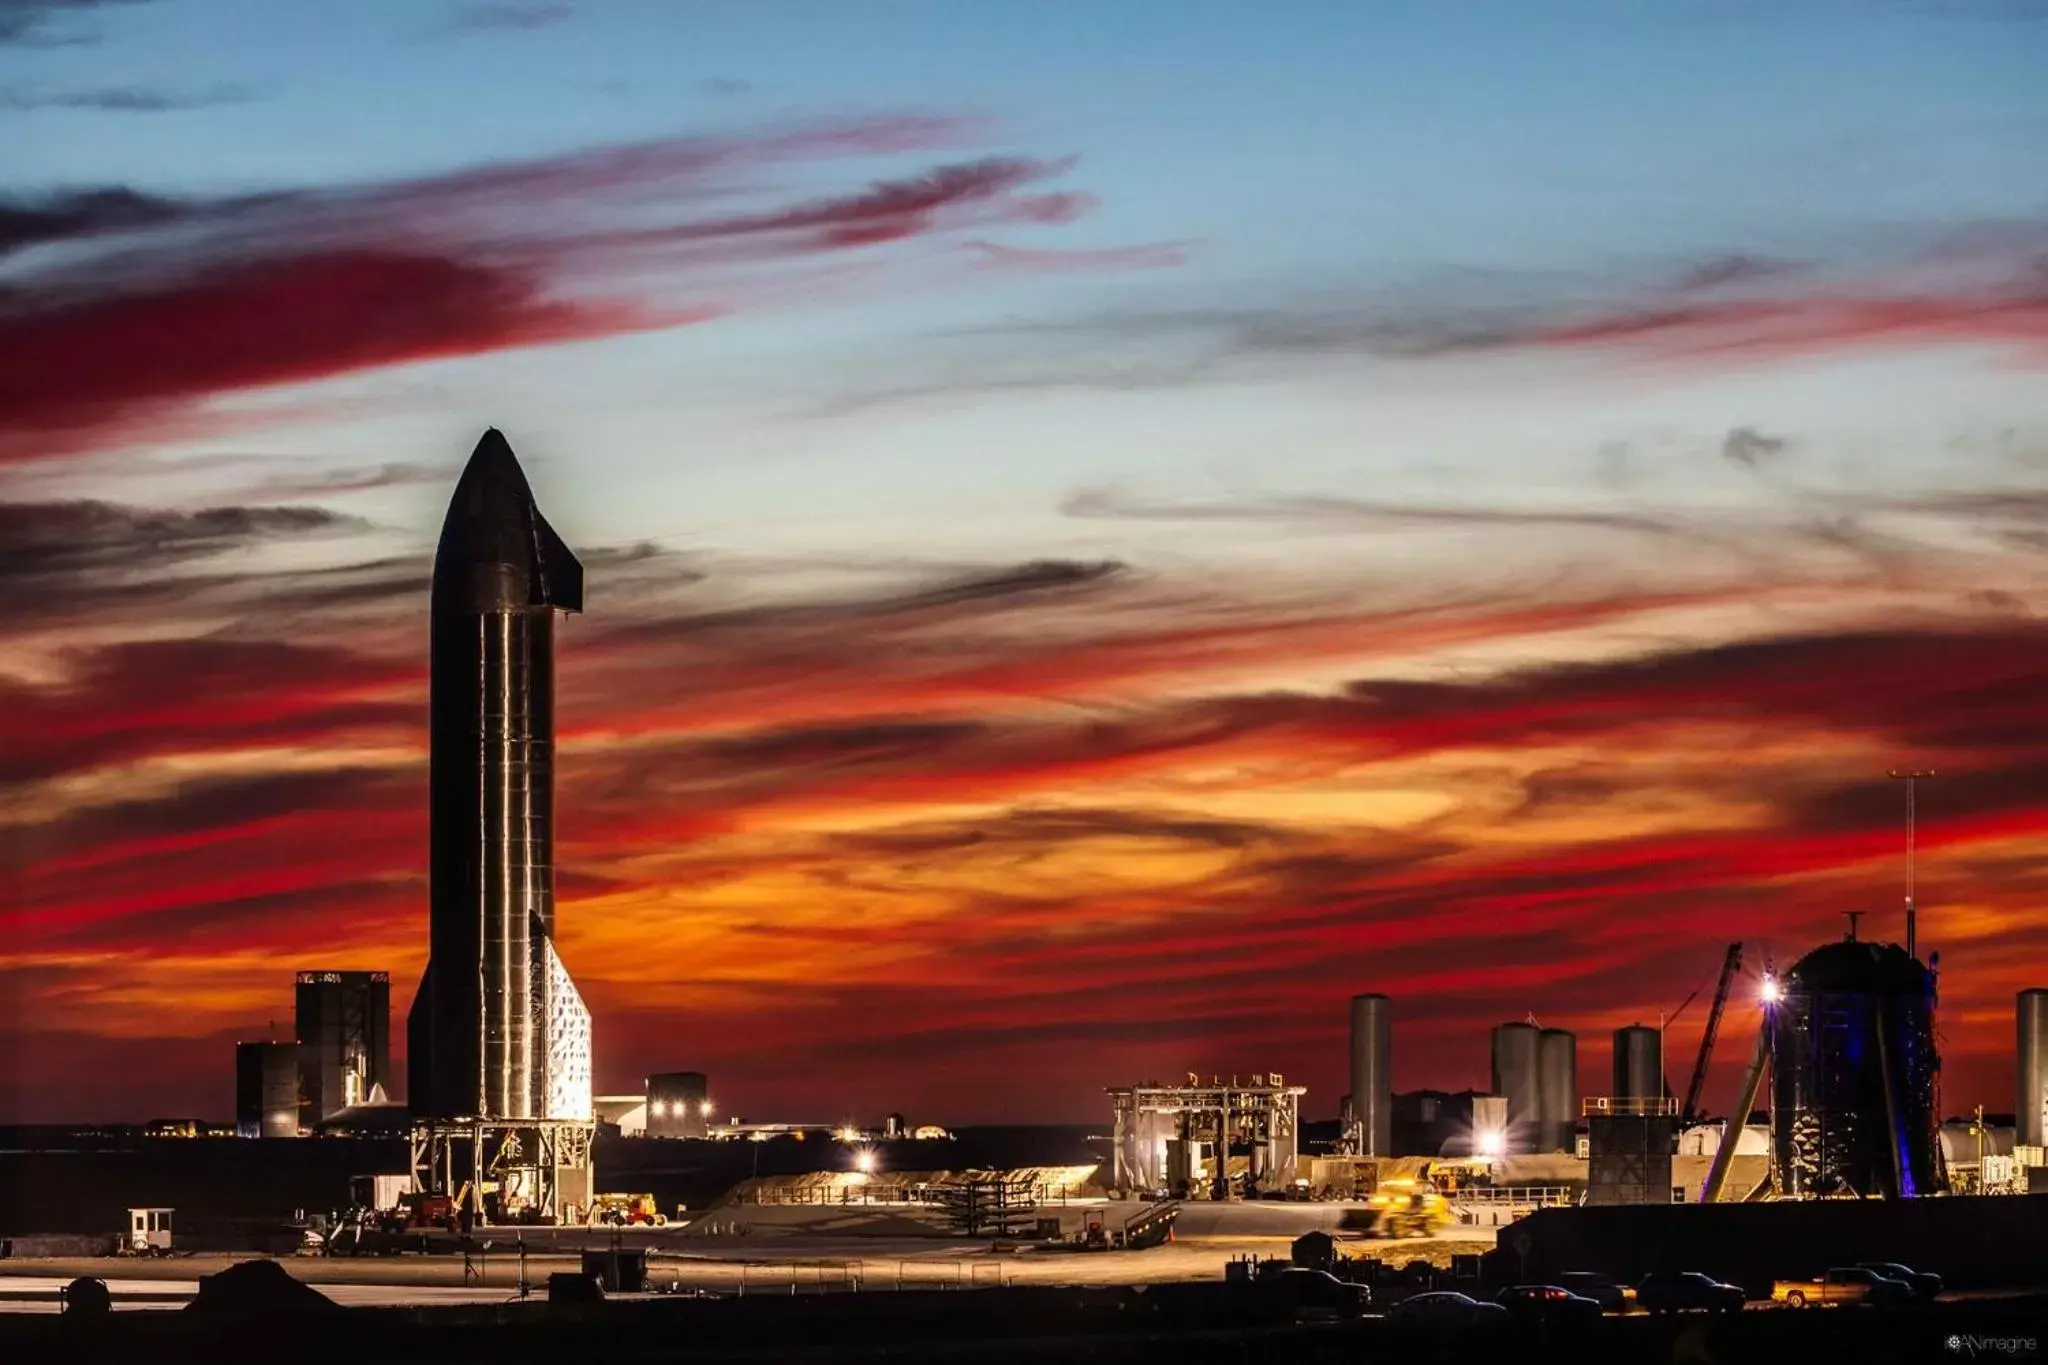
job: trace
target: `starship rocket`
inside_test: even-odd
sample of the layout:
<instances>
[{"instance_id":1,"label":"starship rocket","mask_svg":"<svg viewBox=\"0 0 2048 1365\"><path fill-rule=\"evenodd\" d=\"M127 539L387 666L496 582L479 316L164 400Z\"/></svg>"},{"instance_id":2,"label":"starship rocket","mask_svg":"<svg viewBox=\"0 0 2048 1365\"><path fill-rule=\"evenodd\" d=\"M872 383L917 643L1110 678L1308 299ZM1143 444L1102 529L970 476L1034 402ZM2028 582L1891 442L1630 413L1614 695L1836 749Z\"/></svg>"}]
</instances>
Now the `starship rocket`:
<instances>
[{"instance_id":1,"label":"starship rocket","mask_svg":"<svg viewBox=\"0 0 2048 1365\"><path fill-rule=\"evenodd\" d=\"M481 438L456 485L436 550L431 591L430 958L407 1023L410 1106L415 1119L591 1119L590 1018L554 947L554 617L582 609L582 567L540 513L522 470L501 432L491 428Z\"/></svg>"}]
</instances>

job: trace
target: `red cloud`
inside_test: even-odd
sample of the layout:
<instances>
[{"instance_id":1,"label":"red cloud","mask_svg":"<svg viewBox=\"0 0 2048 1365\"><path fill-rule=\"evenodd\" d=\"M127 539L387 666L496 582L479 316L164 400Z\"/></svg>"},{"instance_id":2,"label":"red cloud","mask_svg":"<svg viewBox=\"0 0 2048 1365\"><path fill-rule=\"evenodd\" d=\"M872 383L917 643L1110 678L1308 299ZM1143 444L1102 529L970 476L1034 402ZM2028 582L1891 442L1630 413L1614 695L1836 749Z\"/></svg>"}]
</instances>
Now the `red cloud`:
<instances>
[{"instance_id":1,"label":"red cloud","mask_svg":"<svg viewBox=\"0 0 2048 1365\"><path fill-rule=\"evenodd\" d=\"M679 140L588 152L345 191L291 191L210 202L146 200L151 212L114 211L135 197L113 192L17 211L0 202L0 226L28 214L14 235L23 241L66 240L87 251L104 239L121 245L82 262L25 273L0 294L0 463L28 460L141 438L181 437L205 429L207 399L256 387L314 381L381 367L690 324L717 316L760 282L735 271L1009 222L1065 223L1094 203L1081 193L1020 194L1024 186L1064 172L1072 163L994 157L878 182L861 191L752 212L704 214L701 206L733 195L737 172L775 160L896 153L959 137L959 120L904 118L830 125L749 139Z\"/></svg>"},{"instance_id":2,"label":"red cloud","mask_svg":"<svg viewBox=\"0 0 2048 1365\"><path fill-rule=\"evenodd\" d=\"M1854 348L1966 343L2020 345L2031 362L2048 361L2048 294L2031 289L2007 294L1812 296L1742 301L1617 314L1532 332L1516 344L1561 347L1616 347L1642 350L1674 358L1764 358Z\"/></svg>"},{"instance_id":3,"label":"red cloud","mask_svg":"<svg viewBox=\"0 0 2048 1365\"><path fill-rule=\"evenodd\" d=\"M1185 264L1188 258L1185 243L1171 242L1089 250L1034 249L1013 247L990 241L976 240L963 243L962 248L978 257L978 265L986 270L1037 271L1168 268Z\"/></svg>"},{"instance_id":4,"label":"red cloud","mask_svg":"<svg viewBox=\"0 0 2048 1365\"><path fill-rule=\"evenodd\" d=\"M537 282L513 272L431 256L357 250L219 266L173 286L0 317L0 460L28 458L142 434L153 415L218 393L321 378L362 369L702 321L715 309L662 312L620 304L572 303L545 299Z\"/></svg>"}]
</instances>

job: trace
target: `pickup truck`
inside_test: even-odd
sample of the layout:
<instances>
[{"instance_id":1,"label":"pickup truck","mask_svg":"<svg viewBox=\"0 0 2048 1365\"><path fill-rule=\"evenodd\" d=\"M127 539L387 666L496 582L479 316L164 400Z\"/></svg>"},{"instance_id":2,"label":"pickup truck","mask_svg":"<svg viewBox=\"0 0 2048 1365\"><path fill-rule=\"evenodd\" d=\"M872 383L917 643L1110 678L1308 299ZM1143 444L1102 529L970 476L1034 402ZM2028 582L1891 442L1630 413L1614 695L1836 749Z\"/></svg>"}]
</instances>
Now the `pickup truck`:
<instances>
[{"instance_id":1,"label":"pickup truck","mask_svg":"<svg viewBox=\"0 0 2048 1365\"><path fill-rule=\"evenodd\" d=\"M1907 1284L1864 1267L1843 1267L1828 1270L1823 1276L1810 1280L1777 1281L1773 1286L1772 1300L1790 1307L1854 1305L1876 1306L1901 1303L1913 1298L1913 1289Z\"/></svg>"}]
</instances>

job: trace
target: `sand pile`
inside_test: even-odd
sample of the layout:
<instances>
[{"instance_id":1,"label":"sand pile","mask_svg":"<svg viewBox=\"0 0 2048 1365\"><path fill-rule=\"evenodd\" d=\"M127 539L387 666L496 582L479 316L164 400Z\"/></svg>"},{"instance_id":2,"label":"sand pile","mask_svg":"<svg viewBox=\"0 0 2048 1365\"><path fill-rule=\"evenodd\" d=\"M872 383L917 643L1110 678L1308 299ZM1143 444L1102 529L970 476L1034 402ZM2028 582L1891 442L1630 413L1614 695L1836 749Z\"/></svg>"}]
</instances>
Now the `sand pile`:
<instances>
[{"instance_id":1,"label":"sand pile","mask_svg":"<svg viewBox=\"0 0 2048 1365\"><path fill-rule=\"evenodd\" d=\"M218 1319L309 1315L340 1312L339 1306L315 1289L294 1279L279 1263L271 1260L253 1260L239 1263L199 1281L197 1297L182 1311Z\"/></svg>"}]
</instances>

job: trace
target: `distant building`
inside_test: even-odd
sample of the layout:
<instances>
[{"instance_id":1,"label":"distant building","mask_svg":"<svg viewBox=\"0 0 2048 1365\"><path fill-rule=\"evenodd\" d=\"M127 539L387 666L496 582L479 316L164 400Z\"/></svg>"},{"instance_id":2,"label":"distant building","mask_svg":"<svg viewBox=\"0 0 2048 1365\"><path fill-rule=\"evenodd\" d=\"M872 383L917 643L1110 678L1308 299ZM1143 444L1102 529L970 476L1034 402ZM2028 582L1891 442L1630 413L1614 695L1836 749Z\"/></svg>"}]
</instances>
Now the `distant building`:
<instances>
[{"instance_id":1,"label":"distant building","mask_svg":"<svg viewBox=\"0 0 2048 1365\"><path fill-rule=\"evenodd\" d=\"M296 1029L299 1046L300 1090L303 1100L300 1125L309 1131L335 1113L385 1097L372 1093L390 1084L389 1033L389 980L386 971L300 971L296 978Z\"/></svg>"},{"instance_id":2,"label":"distant building","mask_svg":"<svg viewBox=\"0 0 2048 1365\"><path fill-rule=\"evenodd\" d=\"M617 1125L622 1137L642 1137L646 1135L647 1098L644 1092L637 1094L602 1095L593 1096L593 1117L597 1123Z\"/></svg>"},{"instance_id":3,"label":"distant building","mask_svg":"<svg viewBox=\"0 0 2048 1365\"><path fill-rule=\"evenodd\" d=\"M274 1042L244 1042L236 1045L236 1135L245 1138L295 1138L300 1132L300 1107L298 1049L294 1044Z\"/></svg>"},{"instance_id":4,"label":"distant building","mask_svg":"<svg viewBox=\"0 0 2048 1365\"><path fill-rule=\"evenodd\" d=\"M652 1075L647 1078L645 1132L649 1138L706 1138L714 1106L708 1095L708 1081L703 1073L681 1072Z\"/></svg>"},{"instance_id":5,"label":"distant building","mask_svg":"<svg viewBox=\"0 0 2048 1365\"><path fill-rule=\"evenodd\" d=\"M1503 1121L1497 1118L1490 1124L1481 1121L1486 1094L1469 1090L1458 1092L1421 1090L1394 1094L1391 1098L1391 1130L1392 1152L1395 1156L1466 1157L1501 1154L1506 1150L1498 1142Z\"/></svg>"}]
</instances>

